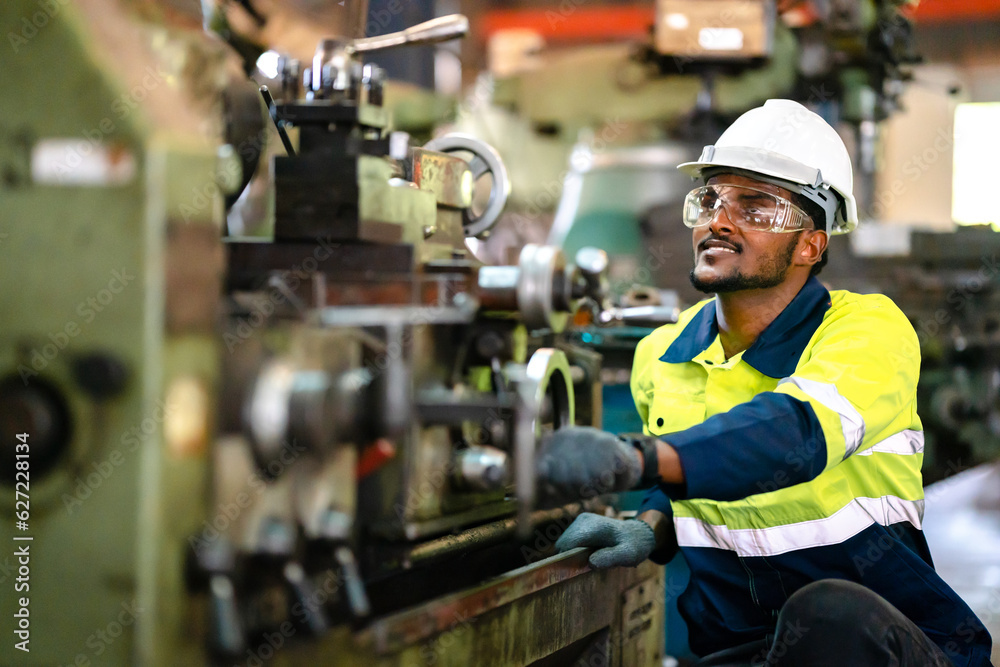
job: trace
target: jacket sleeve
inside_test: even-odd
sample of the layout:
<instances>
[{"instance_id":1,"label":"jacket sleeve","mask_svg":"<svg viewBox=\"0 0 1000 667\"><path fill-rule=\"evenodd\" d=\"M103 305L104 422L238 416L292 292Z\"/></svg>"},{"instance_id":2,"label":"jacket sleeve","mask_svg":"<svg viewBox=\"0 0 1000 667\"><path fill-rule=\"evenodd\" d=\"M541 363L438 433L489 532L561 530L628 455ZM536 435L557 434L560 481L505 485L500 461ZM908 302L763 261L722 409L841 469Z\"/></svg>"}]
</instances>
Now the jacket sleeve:
<instances>
[{"instance_id":1,"label":"jacket sleeve","mask_svg":"<svg viewBox=\"0 0 1000 667\"><path fill-rule=\"evenodd\" d=\"M631 374L631 389L636 408L642 420L644 432L648 435L649 401L648 383L646 375L651 363L655 361L654 351L658 350L657 355L661 353L666 341L676 335L676 325L666 325L652 335L642 339L636 347ZM658 485L647 490L637 514L650 510L655 510L664 514L669 523L669 530L674 532L673 515L670 498L664 490L674 488L668 485ZM671 539L666 540L667 544L659 544L650 556L650 560L661 565L668 563L674 556L677 550L676 532Z\"/></svg>"},{"instance_id":2,"label":"jacket sleeve","mask_svg":"<svg viewBox=\"0 0 1000 667\"><path fill-rule=\"evenodd\" d=\"M899 309L886 297L870 296L838 308L820 325L792 375L781 379L774 391L760 393L748 402L706 419L702 424L664 437L678 452L686 479L682 488L662 486L663 493L674 499L701 498L724 501L735 500L809 481L847 458L886 441L893 447L907 446L905 434L914 424L919 429L915 397L919 368L919 344L913 328Z\"/></svg>"}]
</instances>

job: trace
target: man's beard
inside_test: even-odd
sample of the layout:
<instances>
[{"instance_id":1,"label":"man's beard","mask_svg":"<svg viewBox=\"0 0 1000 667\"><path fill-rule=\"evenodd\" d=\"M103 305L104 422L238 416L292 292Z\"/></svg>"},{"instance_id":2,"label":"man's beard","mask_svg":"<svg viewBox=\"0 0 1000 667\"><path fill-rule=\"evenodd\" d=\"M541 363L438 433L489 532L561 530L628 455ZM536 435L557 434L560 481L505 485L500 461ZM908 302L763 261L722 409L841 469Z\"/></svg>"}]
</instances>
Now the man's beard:
<instances>
[{"instance_id":1,"label":"man's beard","mask_svg":"<svg viewBox=\"0 0 1000 667\"><path fill-rule=\"evenodd\" d=\"M778 286L785 280L787 271L791 265L797 243L797 238L792 237L789 242L784 252L779 251L765 259L757 274L747 275L739 270L730 275L708 280L701 280L696 277L694 269L690 272L689 277L692 284L697 290L706 293L725 293L753 289L764 289Z\"/></svg>"}]
</instances>

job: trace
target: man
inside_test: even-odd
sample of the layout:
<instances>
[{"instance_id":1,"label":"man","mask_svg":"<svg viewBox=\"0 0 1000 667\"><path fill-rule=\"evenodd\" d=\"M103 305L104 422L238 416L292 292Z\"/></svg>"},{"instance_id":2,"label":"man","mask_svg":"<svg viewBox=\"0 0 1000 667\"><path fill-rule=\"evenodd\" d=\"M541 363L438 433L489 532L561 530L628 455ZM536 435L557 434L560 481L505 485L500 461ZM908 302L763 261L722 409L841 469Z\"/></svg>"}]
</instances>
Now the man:
<instances>
[{"instance_id":1,"label":"man","mask_svg":"<svg viewBox=\"0 0 1000 667\"><path fill-rule=\"evenodd\" d=\"M887 297L826 290L815 277L824 262L829 232L845 233L858 224L849 154L833 128L795 101L772 100L740 117L698 161L678 167L705 183L687 196L682 218L693 229L694 287L717 296L685 311L676 324L659 328L638 344L632 372L632 391L646 434L622 438L590 428L562 429L550 437L539 460L539 478L548 494L577 496L651 485L636 522L584 514L559 539L556 548L599 547L589 558L593 567L634 566L649 558L664 564L680 549L691 569L691 579L678 604L689 627L689 646L709 665L989 665L991 637L970 609L936 574L922 532L923 494L920 471L924 441L915 405L920 353L915 332L900 310Z\"/></svg>"}]
</instances>

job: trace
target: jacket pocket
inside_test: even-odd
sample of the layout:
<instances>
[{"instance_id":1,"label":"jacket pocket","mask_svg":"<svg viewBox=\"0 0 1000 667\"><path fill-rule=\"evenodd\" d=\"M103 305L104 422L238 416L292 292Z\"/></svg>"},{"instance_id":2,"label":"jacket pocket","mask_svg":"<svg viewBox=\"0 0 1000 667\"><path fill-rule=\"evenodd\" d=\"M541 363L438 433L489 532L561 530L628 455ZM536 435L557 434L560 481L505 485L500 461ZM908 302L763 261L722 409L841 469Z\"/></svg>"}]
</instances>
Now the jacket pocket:
<instances>
[{"instance_id":1,"label":"jacket pocket","mask_svg":"<svg viewBox=\"0 0 1000 667\"><path fill-rule=\"evenodd\" d=\"M650 405L648 427L651 433L658 436L683 430L703 422L706 414L703 394L697 395L682 394L657 390Z\"/></svg>"}]
</instances>

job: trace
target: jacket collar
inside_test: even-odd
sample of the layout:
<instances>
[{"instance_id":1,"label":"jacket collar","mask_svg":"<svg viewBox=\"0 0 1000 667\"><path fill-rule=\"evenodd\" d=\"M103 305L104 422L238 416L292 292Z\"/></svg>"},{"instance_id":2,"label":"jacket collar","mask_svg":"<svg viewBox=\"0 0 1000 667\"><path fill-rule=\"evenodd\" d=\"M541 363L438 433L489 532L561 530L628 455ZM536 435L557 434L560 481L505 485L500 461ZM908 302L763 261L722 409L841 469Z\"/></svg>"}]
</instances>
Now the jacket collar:
<instances>
[{"instance_id":1,"label":"jacket collar","mask_svg":"<svg viewBox=\"0 0 1000 667\"><path fill-rule=\"evenodd\" d=\"M830 306L830 294L815 277L810 277L800 291L786 307L768 326L744 353L741 359L764 375L775 378L782 378L792 375L805 348ZM681 363L690 361L709 347L719 334L716 316L716 299L707 303L690 321L661 357L660 361L671 363Z\"/></svg>"}]
</instances>

